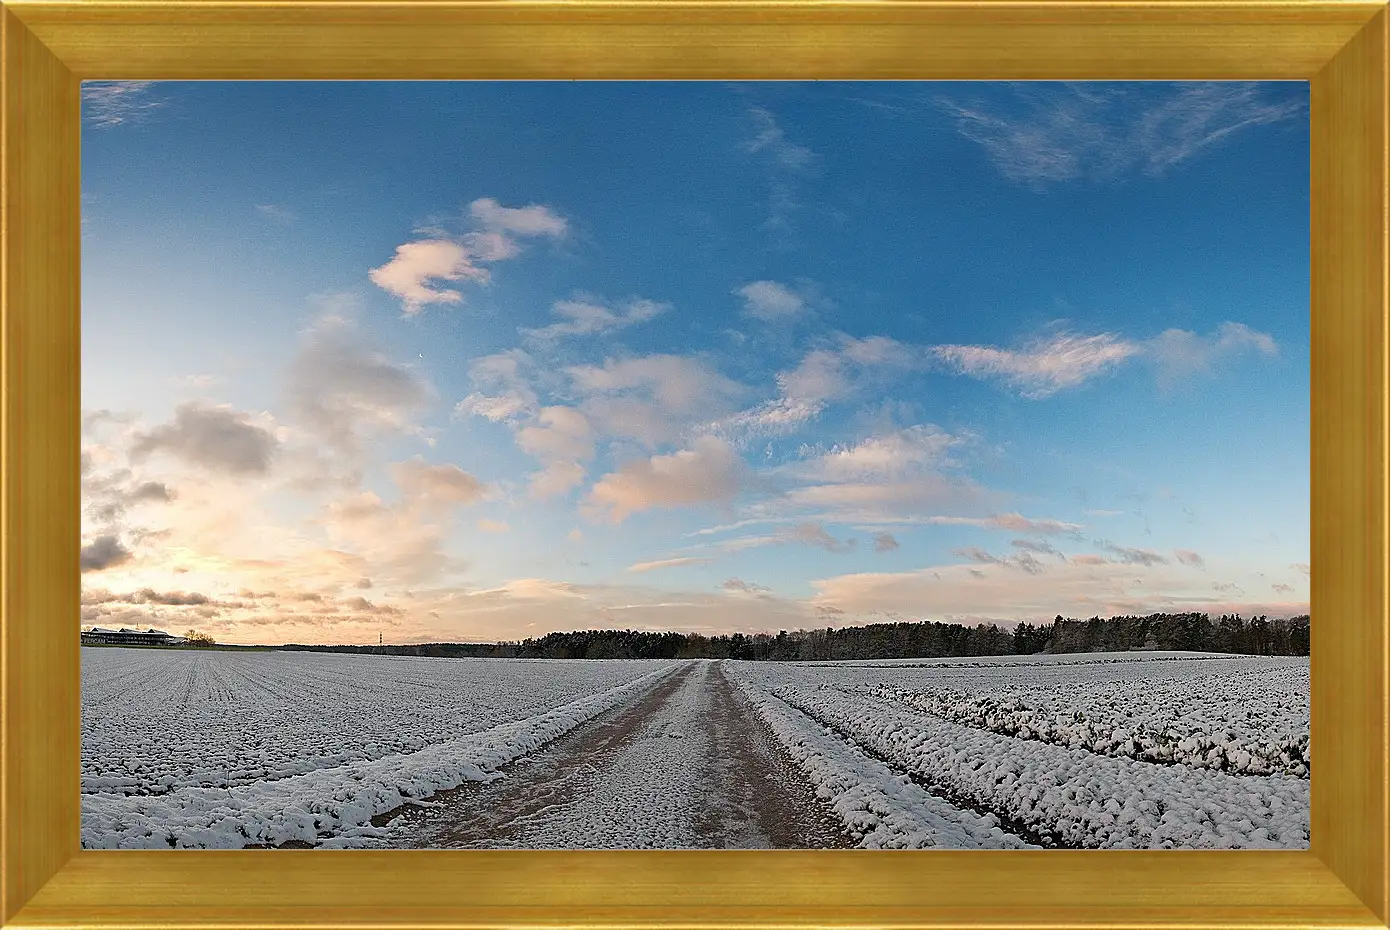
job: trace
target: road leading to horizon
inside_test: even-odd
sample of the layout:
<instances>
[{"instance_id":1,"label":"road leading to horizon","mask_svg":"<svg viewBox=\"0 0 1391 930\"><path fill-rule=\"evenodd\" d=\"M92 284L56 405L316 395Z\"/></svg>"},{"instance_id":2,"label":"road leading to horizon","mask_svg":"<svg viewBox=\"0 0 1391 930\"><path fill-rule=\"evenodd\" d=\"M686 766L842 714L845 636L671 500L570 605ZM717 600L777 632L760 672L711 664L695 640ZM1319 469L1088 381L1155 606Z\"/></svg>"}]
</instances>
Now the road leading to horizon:
<instances>
[{"instance_id":1,"label":"road leading to horizon","mask_svg":"<svg viewBox=\"0 0 1391 930\"><path fill-rule=\"evenodd\" d=\"M775 739L775 735L715 661L690 662L631 703L610 711L503 769L506 777L487 783L470 782L427 800L425 807L411 806L380 816L374 822L390 829L384 845L408 848L513 848L546 849L623 848L826 848L852 846L839 821Z\"/></svg>"}]
</instances>

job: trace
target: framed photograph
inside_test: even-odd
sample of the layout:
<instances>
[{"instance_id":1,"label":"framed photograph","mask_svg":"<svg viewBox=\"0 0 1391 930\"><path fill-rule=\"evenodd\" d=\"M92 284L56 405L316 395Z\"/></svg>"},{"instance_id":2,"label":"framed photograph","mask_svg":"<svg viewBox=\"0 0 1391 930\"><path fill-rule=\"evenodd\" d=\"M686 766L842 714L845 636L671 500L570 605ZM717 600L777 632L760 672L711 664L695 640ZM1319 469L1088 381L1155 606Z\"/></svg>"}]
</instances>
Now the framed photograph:
<instances>
[{"instance_id":1,"label":"framed photograph","mask_svg":"<svg viewBox=\"0 0 1391 930\"><path fill-rule=\"evenodd\" d=\"M13 926L925 926L1387 926L1387 8L1384 4L739 2L137 3L6 1L0 122L3 346L1 911Z\"/></svg>"}]
</instances>

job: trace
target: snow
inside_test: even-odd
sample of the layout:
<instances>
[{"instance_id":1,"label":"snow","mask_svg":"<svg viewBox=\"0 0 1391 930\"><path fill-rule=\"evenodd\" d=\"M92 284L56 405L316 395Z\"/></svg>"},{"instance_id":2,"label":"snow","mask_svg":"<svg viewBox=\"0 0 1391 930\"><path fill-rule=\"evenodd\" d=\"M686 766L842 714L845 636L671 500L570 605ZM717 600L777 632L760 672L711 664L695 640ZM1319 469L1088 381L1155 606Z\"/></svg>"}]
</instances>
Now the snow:
<instances>
[{"instance_id":1,"label":"snow","mask_svg":"<svg viewBox=\"0 0 1391 930\"><path fill-rule=\"evenodd\" d=\"M1309 799L1307 774L1254 774L1262 727L1274 725L1283 738L1308 747L1307 660L1238 657L1090 662L1047 661L906 667L902 665L730 663L738 680L827 727L828 733L923 781L959 803L995 813L1041 844L1096 848L1305 848L1308 844ZM1139 759L1154 740L1168 732L1198 733L1201 738L1163 764ZM1025 720L1060 717L1073 708L1088 718L1011 736L1007 731ZM783 712L767 700L759 706L770 721ZM1233 773L1218 771L1221 759L1234 760ZM1203 739L1214 744L1200 760L1196 755Z\"/></svg>"},{"instance_id":2,"label":"snow","mask_svg":"<svg viewBox=\"0 0 1391 930\"><path fill-rule=\"evenodd\" d=\"M432 744L413 752L357 760L290 776L220 787L179 787L160 795L82 794L82 846L88 848L232 848L331 837L330 845L345 847L376 833L365 825L376 815L469 781L486 781L503 776L497 770L586 721L647 691L679 666L674 663L593 663L595 668L580 672L598 680L615 673L630 680L533 715ZM547 692L539 679L553 673L548 667L515 663L501 668L513 674L508 686L518 693L525 687ZM194 715L214 739L224 736L210 712ZM127 759L128 768L137 772L146 768L141 759ZM457 684L465 691L474 684L466 678ZM376 716L381 717L390 705L379 705ZM285 721L299 720L286 709ZM287 738L298 736L291 725ZM179 759L160 761L177 766ZM83 757L91 751L84 741Z\"/></svg>"},{"instance_id":3,"label":"snow","mask_svg":"<svg viewBox=\"0 0 1391 930\"><path fill-rule=\"evenodd\" d=\"M1051 683L944 687L921 691L886 684L871 691L958 723L999 733L1112 755L1249 774L1283 774L1305 777L1309 774L1309 681L1307 661L1300 659L1253 660L1249 668L1238 667L1200 676L1145 676L1143 688L1130 681L1076 681L1063 691Z\"/></svg>"},{"instance_id":4,"label":"snow","mask_svg":"<svg viewBox=\"0 0 1391 930\"><path fill-rule=\"evenodd\" d=\"M816 787L817 795L827 800L862 848L1029 848L1033 845L1000 828L998 818L990 813L979 814L960 808L928 792L906 775L859 750L790 705L739 678L735 679Z\"/></svg>"},{"instance_id":5,"label":"snow","mask_svg":"<svg viewBox=\"0 0 1391 930\"><path fill-rule=\"evenodd\" d=\"M83 647L81 720L82 792L90 794L159 794L194 786L224 788L284 778L359 761L398 755L516 720L619 685L671 663L622 660L531 660L453 659L290 652L170 651Z\"/></svg>"},{"instance_id":6,"label":"snow","mask_svg":"<svg viewBox=\"0 0 1391 930\"><path fill-rule=\"evenodd\" d=\"M1306 848L1309 823L1309 684L1307 659L1170 653L799 663L442 659L281 652L165 651L83 648L82 843L87 848L229 848L300 840L324 848L382 847L411 840L400 831L434 822L444 837L463 812L434 797L466 782L487 783L448 802L453 806L496 795L525 810L540 783L556 793L525 822L498 835L498 844L551 848L670 848L767 844L771 835L748 819L752 797L776 791L805 807L815 791L852 841L865 848ZM373 817L405 806L432 817L373 827ZM740 755L744 731L762 733L761 763Z\"/></svg>"}]
</instances>

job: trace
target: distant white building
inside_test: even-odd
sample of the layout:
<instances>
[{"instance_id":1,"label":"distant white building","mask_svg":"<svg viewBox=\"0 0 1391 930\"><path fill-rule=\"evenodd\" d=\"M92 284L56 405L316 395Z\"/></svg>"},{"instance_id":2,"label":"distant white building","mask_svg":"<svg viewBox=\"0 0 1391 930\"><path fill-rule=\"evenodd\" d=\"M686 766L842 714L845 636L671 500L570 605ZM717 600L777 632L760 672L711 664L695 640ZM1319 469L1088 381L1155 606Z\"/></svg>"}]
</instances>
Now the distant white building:
<instances>
[{"instance_id":1,"label":"distant white building","mask_svg":"<svg viewBox=\"0 0 1391 930\"><path fill-rule=\"evenodd\" d=\"M111 629L92 627L81 632L81 643L86 644L144 645L174 645L186 642L184 637L175 636L165 631L150 628L145 630L129 628Z\"/></svg>"}]
</instances>

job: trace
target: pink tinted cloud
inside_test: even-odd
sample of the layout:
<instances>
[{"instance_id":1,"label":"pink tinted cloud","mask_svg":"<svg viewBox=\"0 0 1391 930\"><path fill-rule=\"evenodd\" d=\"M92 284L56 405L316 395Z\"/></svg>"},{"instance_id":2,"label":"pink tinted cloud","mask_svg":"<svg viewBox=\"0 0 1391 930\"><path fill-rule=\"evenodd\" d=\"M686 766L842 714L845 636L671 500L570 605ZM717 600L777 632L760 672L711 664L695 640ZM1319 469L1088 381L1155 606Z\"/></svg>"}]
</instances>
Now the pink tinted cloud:
<instances>
[{"instance_id":1,"label":"pink tinted cloud","mask_svg":"<svg viewBox=\"0 0 1391 930\"><path fill-rule=\"evenodd\" d=\"M617 523L636 513L656 508L668 508L731 500L739 491L746 476L747 466L729 445L716 437L705 436L697 439L692 448L667 455L658 455L632 462L605 476L592 487L587 503L589 511Z\"/></svg>"}]
</instances>

